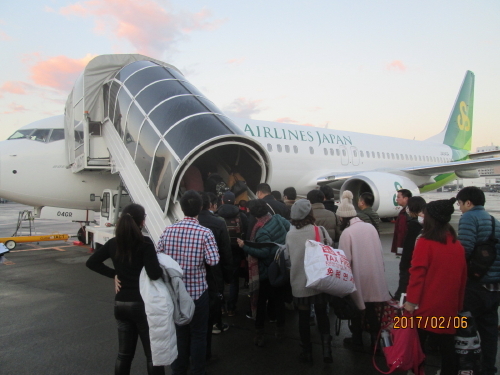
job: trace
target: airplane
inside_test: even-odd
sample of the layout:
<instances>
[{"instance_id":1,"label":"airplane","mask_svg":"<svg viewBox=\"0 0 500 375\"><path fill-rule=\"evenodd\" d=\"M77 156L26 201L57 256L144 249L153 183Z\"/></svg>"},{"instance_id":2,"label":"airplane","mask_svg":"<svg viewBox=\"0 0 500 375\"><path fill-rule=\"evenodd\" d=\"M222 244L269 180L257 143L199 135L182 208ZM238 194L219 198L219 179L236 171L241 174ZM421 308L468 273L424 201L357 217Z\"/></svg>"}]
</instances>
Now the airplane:
<instances>
[{"instance_id":1,"label":"airplane","mask_svg":"<svg viewBox=\"0 0 500 375\"><path fill-rule=\"evenodd\" d=\"M159 212L148 226L160 233L166 223L173 222L181 217L178 201L183 191L182 184L185 172L194 165L204 174L210 165L216 165L218 173L227 178L232 168L238 167L252 192L260 182L268 182L273 189L281 191L290 186L295 187L299 195L325 184L333 187L340 196L344 190L351 190L355 203L362 192L372 192L375 199L373 207L381 217L395 217L399 209L395 199L399 188L409 189L415 195L436 189L456 179L479 177L477 169L500 164L500 159L471 154L474 87L474 73L467 71L446 126L439 134L425 141L420 141L249 119L229 118L187 80L177 68L161 61L135 54L98 56L88 64L69 95L64 114L28 124L0 143L0 197L35 207L38 213L43 206L99 211L100 201L89 201L89 194L99 195L106 189L115 188L122 182L134 201Z\"/></svg>"}]
</instances>

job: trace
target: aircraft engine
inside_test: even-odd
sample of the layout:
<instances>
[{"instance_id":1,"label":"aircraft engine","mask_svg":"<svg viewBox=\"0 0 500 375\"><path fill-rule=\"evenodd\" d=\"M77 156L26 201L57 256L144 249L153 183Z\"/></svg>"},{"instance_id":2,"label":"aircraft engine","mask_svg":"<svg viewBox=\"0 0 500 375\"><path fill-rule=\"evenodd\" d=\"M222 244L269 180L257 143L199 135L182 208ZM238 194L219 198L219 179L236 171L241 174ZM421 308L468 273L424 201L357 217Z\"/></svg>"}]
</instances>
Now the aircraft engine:
<instances>
[{"instance_id":1,"label":"aircraft engine","mask_svg":"<svg viewBox=\"0 0 500 375\"><path fill-rule=\"evenodd\" d=\"M374 196L374 200L373 209L377 212L380 217L396 217L400 209L396 201L397 191L403 188L411 191L413 195L420 195L419 190L415 183L406 177L401 176L389 173L379 172L367 172L367 173L356 175L346 180L342 185L340 193L342 197L343 191L348 190L353 193L353 203L357 208L357 203L360 195L365 192L371 192Z\"/></svg>"}]
</instances>

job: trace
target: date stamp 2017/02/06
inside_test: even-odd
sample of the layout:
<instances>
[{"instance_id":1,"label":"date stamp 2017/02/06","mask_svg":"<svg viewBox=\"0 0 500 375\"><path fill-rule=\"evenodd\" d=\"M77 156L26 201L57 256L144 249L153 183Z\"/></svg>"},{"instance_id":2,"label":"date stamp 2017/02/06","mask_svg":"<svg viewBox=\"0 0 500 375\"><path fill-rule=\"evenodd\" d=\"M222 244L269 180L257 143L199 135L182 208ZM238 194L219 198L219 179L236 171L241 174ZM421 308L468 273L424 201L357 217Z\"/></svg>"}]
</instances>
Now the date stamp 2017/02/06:
<instances>
[{"instance_id":1,"label":"date stamp 2017/02/06","mask_svg":"<svg viewBox=\"0 0 500 375\"><path fill-rule=\"evenodd\" d=\"M420 316L395 316L393 329L417 328L424 329L434 329L467 328L467 317L455 316L428 316L424 317Z\"/></svg>"}]
</instances>

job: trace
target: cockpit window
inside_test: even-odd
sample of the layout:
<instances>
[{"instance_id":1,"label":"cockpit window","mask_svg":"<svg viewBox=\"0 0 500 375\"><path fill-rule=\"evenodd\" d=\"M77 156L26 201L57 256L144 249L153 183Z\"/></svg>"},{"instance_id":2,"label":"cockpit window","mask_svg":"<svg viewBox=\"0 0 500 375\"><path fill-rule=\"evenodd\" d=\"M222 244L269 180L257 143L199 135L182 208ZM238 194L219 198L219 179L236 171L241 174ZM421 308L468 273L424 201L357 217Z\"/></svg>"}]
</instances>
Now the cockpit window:
<instances>
[{"instance_id":1,"label":"cockpit window","mask_svg":"<svg viewBox=\"0 0 500 375\"><path fill-rule=\"evenodd\" d=\"M59 140L63 140L64 138L64 129L53 129L51 134L49 142L57 141Z\"/></svg>"},{"instance_id":2,"label":"cockpit window","mask_svg":"<svg viewBox=\"0 0 500 375\"><path fill-rule=\"evenodd\" d=\"M17 130L13 135L8 138L9 140L16 139L28 138L28 136L32 133L34 129L20 129L22 130Z\"/></svg>"},{"instance_id":3,"label":"cockpit window","mask_svg":"<svg viewBox=\"0 0 500 375\"><path fill-rule=\"evenodd\" d=\"M49 134L51 129L38 129L32 133L29 138L32 140L34 140L42 142L46 142L48 139Z\"/></svg>"}]
</instances>

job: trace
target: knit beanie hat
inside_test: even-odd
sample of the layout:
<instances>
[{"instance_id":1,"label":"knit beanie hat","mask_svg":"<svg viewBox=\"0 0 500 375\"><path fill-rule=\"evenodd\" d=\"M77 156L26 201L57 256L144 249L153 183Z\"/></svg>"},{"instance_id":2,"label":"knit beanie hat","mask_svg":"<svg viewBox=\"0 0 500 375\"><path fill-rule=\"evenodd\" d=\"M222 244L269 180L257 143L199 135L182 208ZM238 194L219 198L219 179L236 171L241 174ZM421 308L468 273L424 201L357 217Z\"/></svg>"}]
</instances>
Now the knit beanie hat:
<instances>
[{"instance_id":1,"label":"knit beanie hat","mask_svg":"<svg viewBox=\"0 0 500 375\"><path fill-rule=\"evenodd\" d=\"M426 212L432 217L438 221L443 223L447 223L451 220L451 216L454 211L454 203L457 201L454 197L448 200L438 200L428 203L426 207Z\"/></svg>"},{"instance_id":2,"label":"knit beanie hat","mask_svg":"<svg viewBox=\"0 0 500 375\"><path fill-rule=\"evenodd\" d=\"M223 196L223 200L224 204L234 204L235 200L235 194L230 191L226 191Z\"/></svg>"},{"instance_id":3,"label":"knit beanie hat","mask_svg":"<svg viewBox=\"0 0 500 375\"><path fill-rule=\"evenodd\" d=\"M298 200L292 205L291 210L291 219L294 220L303 220L311 211L311 203L306 199L302 199Z\"/></svg>"},{"instance_id":4,"label":"knit beanie hat","mask_svg":"<svg viewBox=\"0 0 500 375\"><path fill-rule=\"evenodd\" d=\"M357 216L357 213L352 203L353 195L351 191L347 190L345 190L342 195L341 203L340 204L337 209L336 214L340 217L353 217Z\"/></svg>"}]
</instances>

